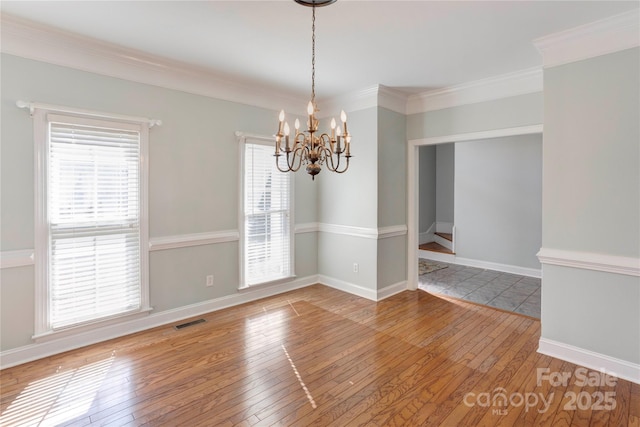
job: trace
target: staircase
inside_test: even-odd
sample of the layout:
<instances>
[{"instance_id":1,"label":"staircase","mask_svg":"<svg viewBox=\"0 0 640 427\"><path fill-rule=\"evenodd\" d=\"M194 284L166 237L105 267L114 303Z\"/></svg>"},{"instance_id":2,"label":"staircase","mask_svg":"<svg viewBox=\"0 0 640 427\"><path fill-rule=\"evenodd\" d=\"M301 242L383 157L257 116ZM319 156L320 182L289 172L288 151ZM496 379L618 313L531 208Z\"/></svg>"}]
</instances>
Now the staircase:
<instances>
[{"instance_id":1,"label":"staircase","mask_svg":"<svg viewBox=\"0 0 640 427\"><path fill-rule=\"evenodd\" d=\"M451 233L436 232L434 235L434 242L425 243L419 246L419 249L422 250L434 252L451 255L454 255L453 248L453 236Z\"/></svg>"}]
</instances>

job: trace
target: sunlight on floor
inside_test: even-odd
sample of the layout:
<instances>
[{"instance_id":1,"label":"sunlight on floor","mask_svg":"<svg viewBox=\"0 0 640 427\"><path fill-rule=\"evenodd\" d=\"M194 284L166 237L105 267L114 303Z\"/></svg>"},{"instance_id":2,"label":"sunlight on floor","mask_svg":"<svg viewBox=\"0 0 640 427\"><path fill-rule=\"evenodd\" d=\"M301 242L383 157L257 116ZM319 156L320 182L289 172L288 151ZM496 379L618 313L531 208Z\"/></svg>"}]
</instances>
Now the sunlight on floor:
<instances>
[{"instance_id":1,"label":"sunlight on floor","mask_svg":"<svg viewBox=\"0 0 640 427\"><path fill-rule=\"evenodd\" d=\"M16 398L0 416L0 425L4 426L17 425L55 426L83 415L89 410L98 391L115 357L113 353L109 358L86 365L72 370L60 372L29 384Z\"/></svg>"},{"instance_id":2,"label":"sunlight on floor","mask_svg":"<svg viewBox=\"0 0 640 427\"><path fill-rule=\"evenodd\" d=\"M282 348L293 370L293 371L297 378L310 403L313 409L318 408L311 394L302 379L294 363L284 345L282 345Z\"/></svg>"}]
</instances>

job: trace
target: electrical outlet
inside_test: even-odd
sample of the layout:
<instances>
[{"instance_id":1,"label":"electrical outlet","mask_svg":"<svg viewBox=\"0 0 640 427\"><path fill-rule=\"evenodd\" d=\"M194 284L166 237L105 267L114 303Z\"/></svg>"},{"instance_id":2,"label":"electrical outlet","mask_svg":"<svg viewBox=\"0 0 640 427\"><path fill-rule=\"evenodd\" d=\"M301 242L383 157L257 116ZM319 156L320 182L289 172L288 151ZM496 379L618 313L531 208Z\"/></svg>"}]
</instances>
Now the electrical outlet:
<instances>
[{"instance_id":1,"label":"electrical outlet","mask_svg":"<svg viewBox=\"0 0 640 427\"><path fill-rule=\"evenodd\" d=\"M209 287L213 286L214 282L214 276L212 275L207 275L206 278L206 286Z\"/></svg>"},{"instance_id":2,"label":"electrical outlet","mask_svg":"<svg viewBox=\"0 0 640 427\"><path fill-rule=\"evenodd\" d=\"M353 266L353 271L354 273L358 273L359 272L359 268L358 263L354 263Z\"/></svg>"}]
</instances>

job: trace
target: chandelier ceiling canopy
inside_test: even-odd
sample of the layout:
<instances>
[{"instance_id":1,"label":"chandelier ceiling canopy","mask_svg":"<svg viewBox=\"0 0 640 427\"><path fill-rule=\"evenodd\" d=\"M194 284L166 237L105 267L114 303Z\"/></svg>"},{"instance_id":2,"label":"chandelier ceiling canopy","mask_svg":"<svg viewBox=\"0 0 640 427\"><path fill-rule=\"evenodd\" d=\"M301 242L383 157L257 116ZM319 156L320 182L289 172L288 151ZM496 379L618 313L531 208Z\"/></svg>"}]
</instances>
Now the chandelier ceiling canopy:
<instances>
[{"instance_id":1,"label":"chandelier ceiling canopy","mask_svg":"<svg viewBox=\"0 0 640 427\"><path fill-rule=\"evenodd\" d=\"M321 7L329 5L334 3L338 0L293 0L298 4L310 7Z\"/></svg>"}]
</instances>

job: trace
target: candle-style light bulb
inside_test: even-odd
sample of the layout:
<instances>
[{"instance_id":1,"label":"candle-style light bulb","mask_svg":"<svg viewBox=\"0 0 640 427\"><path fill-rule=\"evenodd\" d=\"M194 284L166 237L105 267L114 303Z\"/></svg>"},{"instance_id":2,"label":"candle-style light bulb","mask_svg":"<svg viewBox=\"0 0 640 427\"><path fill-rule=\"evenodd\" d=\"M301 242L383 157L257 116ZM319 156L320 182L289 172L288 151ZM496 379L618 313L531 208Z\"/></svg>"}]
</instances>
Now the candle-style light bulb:
<instances>
[{"instance_id":1,"label":"candle-style light bulb","mask_svg":"<svg viewBox=\"0 0 640 427\"><path fill-rule=\"evenodd\" d=\"M281 110L280 114L279 112L279 123L278 134L280 135L282 134L283 120L284 122L285 115L284 110Z\"/></svg>"},{"instance_id":2,"label":"candle-style light bulb","mask_svg":"<svg viewBox=\"0 0 640 427\"><path fill-rule=\"evenodd\" d=\"M289 138L290 129L288 123L286 123L284 124L285 142L285 149L286 153L289 153L290 151Z\"/></svg>"},{"instance_id":3,"label":"candle-style light bulb","mask_svg":"<svg viewBox=\"0 0 640 427\"><path fill-rule=\"evenodd\" d=\"M315 126L314 119L314 108L312 103L311 100L308 104L307 109L308 117L308 127L310 131L314 131Z\"/></svg>"},{"instance_id":4,"label":"candle-style light bulb","mask_svg":"<svg viewBox=\"0 0 640 427\"><path fill-rule=\"evenodd\" d=\"M341 120L343 123L344 131L344 135L347 136L348 134L347 125L346 120L347 122L347 117L345 112L343 109L341 112Z\"/></svg>"},{"instance_id":5,"label":"candle-style light bulb","mask_svg":"<svg viewBox=\"0 0 640 427\"><path fill-rule=\"evenodd\" d=\"M300 126L300 122L298 118L297 117L294 123L295 128L296 132L297 135Z\"/></svg>"}]
</instances>

